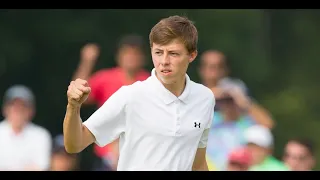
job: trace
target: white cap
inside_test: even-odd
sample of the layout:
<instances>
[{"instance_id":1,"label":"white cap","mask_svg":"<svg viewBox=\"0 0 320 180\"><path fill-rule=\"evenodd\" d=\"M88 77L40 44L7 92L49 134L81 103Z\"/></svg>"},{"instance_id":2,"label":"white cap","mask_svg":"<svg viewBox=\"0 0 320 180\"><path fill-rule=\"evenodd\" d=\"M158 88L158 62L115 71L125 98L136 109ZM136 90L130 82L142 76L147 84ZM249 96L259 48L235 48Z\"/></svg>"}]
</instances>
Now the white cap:
<instances>
[{"instance_id":1,"label":"white cap","mask_svg":"<svg viewBox=\"0 0 320 180\"><path fill-rule=\"evenodd\" d=\"M5 92L4 99L4 103L11 101L15 99L21 99L28 103L31 103L29 104L34 105L35 101L34 95L31 90L27 87L23 85L15 85L11 87Z\"/></svg>"},{"instance_id":2,"label":"white cap","mask_svg":"<svg viewBox=\"0 0 320 180\"><path fill-rule=\"evenodd\" d=\"M245 138L247 143L252 143L265 148L271 148L273 145L273 136L270 130L267 128L263 126L259 125L254 125L246 130L245 134Z\"/></svg>"}]
</instances>

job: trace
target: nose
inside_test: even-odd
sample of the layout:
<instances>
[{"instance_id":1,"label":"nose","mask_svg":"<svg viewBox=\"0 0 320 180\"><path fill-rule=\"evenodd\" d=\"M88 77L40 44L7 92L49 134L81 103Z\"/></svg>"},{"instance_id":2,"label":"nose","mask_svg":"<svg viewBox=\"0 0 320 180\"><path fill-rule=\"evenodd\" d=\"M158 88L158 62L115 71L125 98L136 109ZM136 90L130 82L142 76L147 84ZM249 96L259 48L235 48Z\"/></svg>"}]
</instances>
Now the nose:
<instances>
[{"instance_id":1,"label":"nose","mask_svg":"<svg viewBox=\"0 0 320 180\"><path fill-rule=\"evenodd\" d=\"M162 66L166 66L170 64L170 59L168 54L165 54L161 59L161 64Z\"/></svg>"}]
</instances>

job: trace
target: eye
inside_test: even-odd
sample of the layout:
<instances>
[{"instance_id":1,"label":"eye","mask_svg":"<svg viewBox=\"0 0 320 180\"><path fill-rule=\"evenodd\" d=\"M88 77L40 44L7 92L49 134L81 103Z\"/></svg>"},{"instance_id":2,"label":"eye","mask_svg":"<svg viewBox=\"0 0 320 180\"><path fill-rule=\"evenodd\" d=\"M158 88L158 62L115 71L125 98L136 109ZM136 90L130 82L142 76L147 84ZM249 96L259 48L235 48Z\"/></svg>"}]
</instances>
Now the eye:
<instances>
[{"instance_id":1,"label":"eye","mask_svg":"<svg viewBox=\"0 0 320 180\"><path fill-rule=\"evenodd\" d=\"M180 54L176 53L170 53L170 55L174 56L178 56Z\"/></svg>"},{"instance_id":2,"label":"eye","mask_svg":"<svg viewBox=\"0 0 320 180\"><path fill-rule=\"evenodd\" d=\"M163 53L161 52L155 52L156 55L161 55Z\"/></svg>"}]
</instances>

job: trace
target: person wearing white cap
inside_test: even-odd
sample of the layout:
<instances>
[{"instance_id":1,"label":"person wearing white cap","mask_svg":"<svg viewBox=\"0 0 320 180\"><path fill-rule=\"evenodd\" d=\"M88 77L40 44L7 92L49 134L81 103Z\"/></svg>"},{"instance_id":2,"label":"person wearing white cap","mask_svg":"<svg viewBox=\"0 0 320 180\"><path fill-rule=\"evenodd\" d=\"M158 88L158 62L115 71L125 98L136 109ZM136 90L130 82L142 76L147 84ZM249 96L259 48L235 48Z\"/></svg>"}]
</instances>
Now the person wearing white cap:
<instances>
[{"instance_id":1,"label":"person wearing white cap","mask_svg":"<svg viewBox=\"0 0 320 180\"><path fill-rule=\"evenodd\" d=\"M11 170L15 171L30 170L48 170L50 164L51 148L51 137L48 131L44 128L30 122L34 116L35 110L35 99L33 94L30 89L22 85L15 85L8 89L5 94L3 104L3 115L6 119L0 122L0 170Z\"/></svg>"},{"instance_id":2,"label":"person wearing white cap","mask_svg":"<svg viewBox=\"0 0 320 180\"><path fill-rule=\"evenodd\" d=\"M288 171L289 169L286 165L272 156L273 145L274 139L273 141L273 136L270 130L267 128L263 126L258 125L254 125L246 130L245 135L245 139L247 143L247 148L251 151L252 157L252 164L249 170L252 171Z\"/></svg>"}]
</instances>

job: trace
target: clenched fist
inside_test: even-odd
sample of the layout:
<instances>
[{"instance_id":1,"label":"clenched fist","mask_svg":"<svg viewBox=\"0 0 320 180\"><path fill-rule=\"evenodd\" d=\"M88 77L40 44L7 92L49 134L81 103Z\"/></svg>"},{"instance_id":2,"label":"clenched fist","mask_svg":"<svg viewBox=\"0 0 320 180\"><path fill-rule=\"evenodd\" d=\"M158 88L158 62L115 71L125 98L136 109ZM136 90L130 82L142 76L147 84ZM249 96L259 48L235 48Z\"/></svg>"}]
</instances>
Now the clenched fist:
<instances>
[{"instance_id":1,"label":"clenched fist","mask_svg":"<svg viewBox=\"0 0 320 180\"><path fill-rule=\"evenodd\" d=\"M83 61L90 62L96 61L100 53L100 49L98 45L96 44L91 43L87 44L82 48L81 53L81 58Z\"/></svg>"},{"instance_id":2,"label":"clenched fist","mask_svg":"<svg viewBox=\"0 0 320 180\"><path fill-rule=\"evenodd\" d=\"M91 88L89 86L87 81L78 78L74 81L71 81L70 86L69 84L67 94L68 100L68 104L73 106L76 107L80 107L83 102L87 99L90 92L91 92Z\"/></svg>"}]
</instances>

